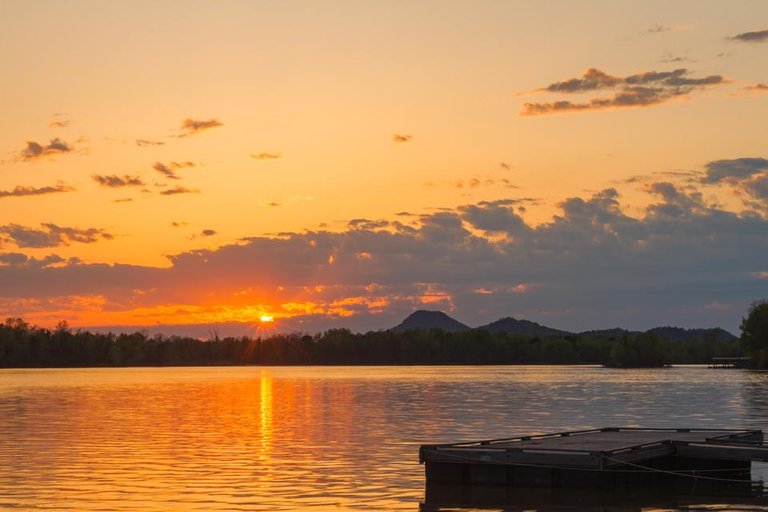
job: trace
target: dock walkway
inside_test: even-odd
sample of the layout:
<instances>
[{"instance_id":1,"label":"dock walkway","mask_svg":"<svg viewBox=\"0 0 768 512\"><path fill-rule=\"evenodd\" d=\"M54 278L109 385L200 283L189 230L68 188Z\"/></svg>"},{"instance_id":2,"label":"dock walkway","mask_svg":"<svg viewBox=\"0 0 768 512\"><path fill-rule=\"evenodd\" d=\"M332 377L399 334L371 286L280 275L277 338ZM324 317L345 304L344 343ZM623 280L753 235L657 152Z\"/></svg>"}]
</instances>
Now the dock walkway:
<instances>
[{"instance_id":1,"label":"dock walkway","mask_svg":"<svg viewBox=\"0 0 768 512\"><path fill-rule=\"evenodd\" d=\"M610 427L606 428L471 442L420 446L420 462L425 463L427 481L444 482L482 483L559 485L569 482L578 483L601 482L665 476L689 476L698 474L699 478L726 479L747 479L751 469L751 461L768 461L768 447L763 442L763 433L759 430L709 429L662 429Z\"/></svg>"}]
</instances>

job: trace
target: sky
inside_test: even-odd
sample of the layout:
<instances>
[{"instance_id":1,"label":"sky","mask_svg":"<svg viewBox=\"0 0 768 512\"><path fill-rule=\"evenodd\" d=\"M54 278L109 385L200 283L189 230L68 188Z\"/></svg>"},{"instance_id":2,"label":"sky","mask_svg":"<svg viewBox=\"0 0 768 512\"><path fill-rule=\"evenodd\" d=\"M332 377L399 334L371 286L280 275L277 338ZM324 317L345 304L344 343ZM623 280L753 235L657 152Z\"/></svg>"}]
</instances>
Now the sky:
<instances>
[{"instance_id":1,"label":"sky","mask_svg":"<svg viewBox=\"0 0 768 512\"><path fill-rule=\"evenodd\" d=\"M0 307L0 318L20 317L43 327L66 321L73 327L101 330L146 330L203 336L207 334L257 335L278 331L316 332L341 326L361 331L389 328L417 309L440 310L473 327L510 315L571 331L616 327L643 329L664 325L737 329L751 302L768 297L768 2L756 1L373 1L3 1L0 5Z\"/></svg>"}]
</instances>

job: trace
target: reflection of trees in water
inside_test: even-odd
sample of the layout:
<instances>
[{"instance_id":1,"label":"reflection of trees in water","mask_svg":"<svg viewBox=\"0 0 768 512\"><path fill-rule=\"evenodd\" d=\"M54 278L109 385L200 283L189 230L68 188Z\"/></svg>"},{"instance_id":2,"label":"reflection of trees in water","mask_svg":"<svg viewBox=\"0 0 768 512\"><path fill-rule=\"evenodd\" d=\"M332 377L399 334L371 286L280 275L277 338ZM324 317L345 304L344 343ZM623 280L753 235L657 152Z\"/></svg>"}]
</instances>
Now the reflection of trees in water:
<instances>
[{"instance_id":1,"label":"reflection of trees in water","mask_svg":"<svg viewBox=\"0 0 768 512\"><path fill-rule=\"evenodd\" d=\"M747 408L747 416L750 421L750 426L760 427L764 429L768 427L768 372L745 372L744 391L744 397Z\"/></svg>"}]
</instances>

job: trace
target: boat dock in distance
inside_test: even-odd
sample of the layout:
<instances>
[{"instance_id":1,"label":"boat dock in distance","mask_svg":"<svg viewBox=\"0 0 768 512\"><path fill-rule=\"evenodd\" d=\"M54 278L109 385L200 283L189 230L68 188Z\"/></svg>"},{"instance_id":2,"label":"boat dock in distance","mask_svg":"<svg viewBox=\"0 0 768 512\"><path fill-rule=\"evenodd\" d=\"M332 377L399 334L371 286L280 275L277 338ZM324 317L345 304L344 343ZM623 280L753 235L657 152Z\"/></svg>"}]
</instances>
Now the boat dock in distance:
<instances>
[{"instance_id":1,"label":"boat dock in distance","mask_svg":"<svg viewBox=\"0 0 768 512\"><path fill-rule=\"evenodd\" d=\"M744 369L749 368L751 361L750 357L713 357L708 367L712 369Z\"/></svg>"},{"instance_id":2,"label":"boat dock in distance","mask_svg":"<svg viewBox=\"0 0 768 512\"><path fill-rule=\"evenodd\" d=\"M768 444L763 443L763 432L758 430L709 429L621 428L610 427L597 429L449 444L422 445L419 452L420 462L425 465L427 484L488 484L555 487L628 484L656 479L691 478L720 482L750 481L751 461L768 461Z\"/></svg>"}]
</instances>

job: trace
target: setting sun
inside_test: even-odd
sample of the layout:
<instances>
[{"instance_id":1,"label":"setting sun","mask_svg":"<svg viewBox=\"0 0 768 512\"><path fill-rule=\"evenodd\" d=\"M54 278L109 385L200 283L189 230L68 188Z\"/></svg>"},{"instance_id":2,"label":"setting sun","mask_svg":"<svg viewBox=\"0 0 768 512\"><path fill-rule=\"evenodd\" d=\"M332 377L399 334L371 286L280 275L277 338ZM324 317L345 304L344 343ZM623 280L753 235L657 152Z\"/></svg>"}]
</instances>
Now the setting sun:
<instances>
[{"instance_id":1,"label":"setting sun","mask_svg":"<svg viewBox=\"0 0 768 512\"><path fill-rule=\"evenodd\" d=\"M259 319L261 323L270 323L274 321L274 320L273 316L264 314L265 315L261 315Z\"/></svg>"}]
</instances>

